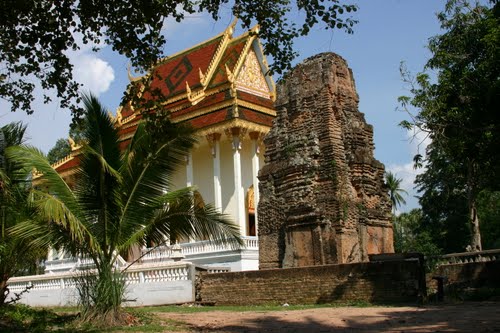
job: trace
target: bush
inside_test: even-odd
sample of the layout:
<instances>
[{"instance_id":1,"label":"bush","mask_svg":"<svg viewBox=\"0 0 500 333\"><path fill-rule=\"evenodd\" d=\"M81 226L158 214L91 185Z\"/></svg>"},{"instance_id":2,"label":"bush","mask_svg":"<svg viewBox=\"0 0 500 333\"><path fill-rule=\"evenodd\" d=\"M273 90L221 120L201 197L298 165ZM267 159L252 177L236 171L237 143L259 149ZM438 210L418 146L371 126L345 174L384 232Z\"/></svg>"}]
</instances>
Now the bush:
<instances>
[{"instance_id":1,"label":"bush","mask_svg":"<svg viewBox=\"0 0 500 333\"><path fill-rule=\"evenodd\" d=\"M124 296L126 292L126 285L124 277L119 271L113 270L103 270L97 274L94 270L86 270L76 277L76 287L79 297L78 305L81 312L81 321L84 323L101 323L107 326L113 326L124 322L124 312L120 311L121 305L124 300Z\"/></svg>"}]
</instances>

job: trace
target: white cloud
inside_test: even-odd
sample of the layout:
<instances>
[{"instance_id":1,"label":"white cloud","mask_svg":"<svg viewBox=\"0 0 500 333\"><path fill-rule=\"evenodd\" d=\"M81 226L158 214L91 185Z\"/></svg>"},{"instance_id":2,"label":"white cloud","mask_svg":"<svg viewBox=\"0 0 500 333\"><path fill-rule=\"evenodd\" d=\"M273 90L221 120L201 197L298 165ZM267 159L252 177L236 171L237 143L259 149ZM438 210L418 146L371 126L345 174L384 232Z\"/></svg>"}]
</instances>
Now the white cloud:
<instances>
[{"instance_id":1,"label":"white cloud","mask_svg":"<svg viewBox=\"0 0 500 333\"><path fill-rule=\"evenodd\" d=\"M417 175L423 172L424 168L414 169L413 162L410 162L405 164L397 164L389 165L386 169L386 171L391 172L398 178L402 180L400 187L406 191L409 194L407 195L402 194L406 201L406 205L398 207L397 215L402 211L408 211L419 206L418 201L416 197L417 193L414 182Z\"/></svg>"},{"instance_id":2,"label":"white cloud","mask_svg":"<svg viewBox=\"0 0 500 333\"><path fill-rule=\"evenodd\" d=\"M35 98L32 104L33 114L29 115L20 110L14 113L10 112L10 104L4 100L0 100L0 125L15 121L20 121L28 125L27 132L27 136L31 139L28 143L33 145L41 149L46 152L51 149L59 138L66 138L68 135L69 125L71 121L71 114L69 110L60 108L59 104L59 100L55 91L43 91L36 80L32 80L37 83L34 93ZM115 79L114 71L111 65L99 57L99 53L93 53L90 46L85 46L81 49L67 54L74 67L74 79L83 85L81 91L90 91L98 96L107 91L112 83ZM42 97L44 93L50 96L53 101L48 104L44 104Z\"/></svg>"},{"instance_id":3,"label":"white cloud","mask_svg":"<svg viewBox=\"0 0 500 333\"><path fill-rule=\"evenodd\" d=\"M387 171L389 171L396 175L396 177L402 179L401 186L404 189L409 193L413 191L414 183L415 179L417 175L423 172L423 168L415 169L414 170L413 163L414 162L410 162L405 164L399 164L401 165L396 164L388 166Z\"/></svg>"},{"instance_id":4,"label":"white cloud","mask_svg":"<svg viewBox=\"0 0 500 333\"><path fill-rule=\"evenodd\" d=\"M386 170L393 173L397 178L402 179L401 186L408 194L405 198L407 202L406 206L398 208L402 211L406 211L418 207L417 192L415 188L415 182L416 176L424 172L425 170L425 162L422 168L415 169L413 161L401 164L392 164L387 167ZM426 148L432 141L426 132L420 130L416 131L411 130L406 133L408 139L410 155L411 160L416 154L420 154L425 157Z\"/></svg>"},{"instance_id":5,"label":"white cloud","mask_svg":"<svg viewBox=\"0 0 500 333\"><path fill-rule=\"evenodd\" d=\"M406 134L407 138L409 139L412 157L417 154L420 154L425 157L426 148L432 141L428 133L421 130L416 129L414 130L408 130Z\"/></svg>"},{"instance_id":6,"label":"white cloud","mask_svg":"<svg viewBox=\"0 0 500 333\"><path fill-rule=\"evenodd\" d=\"M110 64L92 54L82 53L84 54L79 54L75 57L71 59L74 66L74 76L75 80L83 85L82 90L85 91L90 91L96 95L99 95L108 90L115 77L114 71Z\"/></svg>"}]
</instances>

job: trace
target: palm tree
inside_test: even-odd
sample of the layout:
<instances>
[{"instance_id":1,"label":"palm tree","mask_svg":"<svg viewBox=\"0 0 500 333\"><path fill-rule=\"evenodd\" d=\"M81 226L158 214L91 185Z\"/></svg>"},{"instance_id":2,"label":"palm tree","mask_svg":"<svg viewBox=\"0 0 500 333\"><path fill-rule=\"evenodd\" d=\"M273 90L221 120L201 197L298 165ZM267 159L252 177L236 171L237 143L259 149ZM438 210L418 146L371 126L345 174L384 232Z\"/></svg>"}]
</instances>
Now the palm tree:
<instances>
[{"instance_id":1,"label":"palm tree","mask_svg":"<svg viewBox=\"0 0 500 333\"><path fill-rule=\"evenodd\" d=\"M125 292L121 273L114 268L120 253L127 253L135 246L144 246L147 240L160 244L183 237L195 237L220 242L236 242L242 244L238 227L210 205L200 206L194 204L193 187L167 192L171 187L171 176L174 170L184 163L186 155L195 142L192 130L186 127L172 124L167 117L155 117L154 121L140 123L126 150L121 153L118 129L98 100L91 95L84 95L83 99L86 112L82 149L75 184L72 189L51 166L40 151L32 147L23 147L9 150L10 156L28 168L34 168L43 174L41 182L47 190L32 190L33 203L44 218L44 223L24 223L16 228L16 233L25 237L36 238L36 245L62 247L74 254L91 258L96 268L97 273L94 278L80 280L80 299L85 320L103 319L108 322L119 321L123 318L120 308Z\"/></svg>"},{"instance_id":2,"label":"palm tree","mask_svg":"<svg viewBox=\"0 0 500 333\"><path fill-rule=\"evenodd\" d=\"M402 195L403 193L407 195L407 191L400 187L402 180L401 178L396 178L396 175L391 172L386 172L385 177L386 183L388 187L390 199L392 204L393 212L395 212L396 208L402 204L407 204L404 198Z\"/></svg>"},{"instance_id":3,"label":"palm tree","mask_svg":"<svg viewBox=\"0 0 500 333\"><path fill-rule=\"evenodd\" d=\"M4 305L9 295L9 290L7 284L8 279L12 276L30 272L40 261L46 254L28 246L27 241L10 233L10 229L20 222L32 218L33 210L30 206L28 200L28 195L30 188L30 183L28 180L29 171L23 170L21 166L5 155L5 150L10 147L23 144L26 130L26 126L18 122L8 124L0 128L0 240L0 306Z\"/></svg>"}]
</instances>

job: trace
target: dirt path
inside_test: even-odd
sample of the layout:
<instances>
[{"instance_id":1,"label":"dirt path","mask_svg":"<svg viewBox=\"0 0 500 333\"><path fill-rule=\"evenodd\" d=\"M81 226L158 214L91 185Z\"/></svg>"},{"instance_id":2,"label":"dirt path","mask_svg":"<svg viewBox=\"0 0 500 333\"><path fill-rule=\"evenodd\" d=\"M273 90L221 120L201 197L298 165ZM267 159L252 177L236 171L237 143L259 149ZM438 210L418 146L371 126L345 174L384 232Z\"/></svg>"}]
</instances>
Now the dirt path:
<instances>
[{"instance_id":1,"label":"dirt path","mask_svg":"<svg viewBox=\"0 0 500 333\"><path fill-rule=\"evenodd\" d=\"M188 323L193 332L248 333L261 332L265 333L304 332L447 332L500 332L500 302L483 302L452 305L417 307L380 307L358 308L353 307L333 308L323 308L303 310L263 312L241 312L215 311L185 314L175 313L157 313L162 318L167 318L179 320Z\"/></svg>"}]
</instances>

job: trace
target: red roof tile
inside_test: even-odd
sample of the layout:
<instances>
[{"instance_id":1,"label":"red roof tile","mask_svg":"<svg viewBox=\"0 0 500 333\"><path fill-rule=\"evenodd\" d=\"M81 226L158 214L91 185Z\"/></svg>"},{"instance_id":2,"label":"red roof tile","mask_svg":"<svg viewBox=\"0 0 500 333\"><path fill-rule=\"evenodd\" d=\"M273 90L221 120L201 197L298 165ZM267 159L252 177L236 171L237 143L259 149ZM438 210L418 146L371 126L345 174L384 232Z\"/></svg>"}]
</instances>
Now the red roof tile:
<instances>
[{"instance_id":1,"label":"red roof tile","mask_svg":"<svg viewBox=\"0 0 500 333\"><path fill-rule=\"evenodd\" d=\"M238 39L228 45L228 46L210 83L209 86L213 87L219 84L227 82L227 76L225 64L232 72L242 52L248 37L244 38Z\"/></svg>"},{"instance_id":2,"label":"red roof tile","mask_svg":"<svg viewBox=\"0 0 500 333\"><path fill-rule=\"evenodd\" d=\"M274 109L274 102L269 98L265 98L258 96L245 92L237 90L237 97L242 100L253 103L257 105L263 106L269 108Z\"/></svg>"},{"instance_id":3,"label":"red roof tile","mask_svg":"<svg viewBox=\"0 0 500 333\"><path fill-rule=\"evenodd\" d=\"M194 128L198 129L219 123L228 119L231 117L230 112L231 108L226 108L209 114L198 117L191 120L189 122L193 127Z\"/></svg>"},{"instance_id":4,"label":"red roof tile","mask_svg":"<svg viewBox=\"0 0 500 333\"><path fill-rule=\"evenodd\" d=\"M274 117L270 115L258 112L242 107L238 107L238 108L241 118L259 124L268 126L272 126L272 122L275 117Z\"/></svg>"},{"instance_id":5,"label":"red roof tile","mask_svg":"<svg viewBox=\"0 0 500 333\"><path fill-rule=\"evenodd\" d=\"M167 58L155 68L152 74L154 77L150 87L154 89L158 88L166 98L186 91L186 80L192 89L200 85L200 81L199 68L205 74L223 37L222 35L217 38L210 40L205 43L181 53L171 58ZM151 97L145 94L145 98Z\"/></svg>"},{"instance_id":6,"label":"red roof tile","mask_svg":"<svg viewBox=\"0 0 500 333\"><path fill-rule=\"evenodd\" d=\"M195 111L208 107L212 105L215 105L225 101L229 99L226 93L227 92L218 92L218 93L205 97L201 102L195 105L191 105L191 103L188 104L190 105L186 108L176 111L172 113L172 119L174 119L179 116L188 114Z\"/></svg>"}]
</instances>

